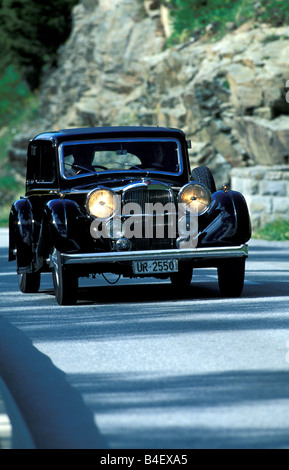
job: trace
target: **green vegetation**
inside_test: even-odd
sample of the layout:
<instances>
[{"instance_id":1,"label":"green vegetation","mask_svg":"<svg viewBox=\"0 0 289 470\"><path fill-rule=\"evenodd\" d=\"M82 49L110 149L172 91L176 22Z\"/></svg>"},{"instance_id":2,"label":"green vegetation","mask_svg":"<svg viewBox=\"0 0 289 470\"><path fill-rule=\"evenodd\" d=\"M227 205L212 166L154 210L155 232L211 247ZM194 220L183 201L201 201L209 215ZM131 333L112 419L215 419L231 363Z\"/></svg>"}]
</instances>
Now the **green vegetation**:
<instances>
[{"instance_id":1,"label":"green vegetation","mask_svg":"<svg viewBox=\"0 0 289 470\"><path fill-rule=\"evenodd\" d=\"M174 31L169 41L169 44L184 42L199 34L204 35L205 29L208 25L212 25L211 33L213 33L213 37L220 37L226 32L228 23L236 28L246 21L253 20L257 22L262 22L269 23L274 26L279 26L289 23L289 11L287 3L282 0L251 0L162 0L162 2L170 8Z\"/></svg>"},{"instance_id":2,"label":"green vegetation","mask_svg":"<svg viewBox=\"0 0 289 470\"><path fill-rule=\"evenodd\" d=\"M206 37L207 33L206 26L211 25L210 33L208 37L214 40L223 36L228 31L228 25L233 28L236 28L248 21L252 20L257 23L267 23L277 27L284 25L289 24L289 12L288 3L283 0L172 0L162 0L162 3L169 8L172 20L173 30L172 36L168 41L168 45L180 43L188 41L194 37ZM289 240L289 221L279 220L253 233L253 238L281 241ZM280 39L278 35L269 35L263 42L268 42Z\"/></svg>"},{"instance_id":3,"label":"green vegetation","mask_svg":"<svg viewBox=\"0 0 289 470\"><path fill-rule=\"evenodd\" d=\"M7 125L15 120L25 107L28 109L35 104L34 95L31 93L27 85L22 78L19 73L13 65L9 65L0 78L0 128Z\"/></svg>"},{"instance_id":4,"label":"green vegetation","mask_svg":"<svg viewBox=\"0 0 289 470\"><path fill-rule=\"evenodd\" d=\"M68 37L71 29L71 10L78 0L47 0L43 2L36 0L0 0L0 71L0 140L0 226L7 225L11 203L24 189L24 181L15 181L15 175L9 164L7 156L9 146L17 130L37 119L39 103L38 91L43 77L50 69L56 66L58 49ZM249 20L260 22L267 22L275 26L289 23L289 8L283 0L163 0L161 1L170 8L174 31L168 43L172 44L187 41L193 36L206 34L206 26L213 25L209 37L218 38L226 32L228 23L236 27ZM276 234L273 227L268 229L269 235L261 233L270 237L288 236L288 226L279 226ZM267 40L277 39L271 36Z\"/></svg>"},{"instance_id":5,"label":"green vegetation","mask_svg":"<svg viewBox=\"0 0 289 470\"><path fill-rule=\"evenodd\" d=\"M24 106L19 106L15 103L16 110L11 111L8 104L7 109L7 119L5 122L5 115L1 107L0 120L1 125L0 130L0 227L7 226L8 222L11 205L19 196L24 194L25 182L18 177L15 176L15 172L11 167L8 160L8 150L12 140L18 131L22 131L23 127L23 123L33 123L38 119L39 99L37 94L33 94L27 91L25 94L22 102L19 96L19 100ZM9 97L10 91L13 96L10 97L10 103L17 101L14 94L15 90L22 89L23 84L18 76L17 86L13 80L11 87L7 86L8 93L6 97L9 104ZM0 103L2 103L2 88L0 88Z\"/></svg>"},{"instance_id":6,"label":"green vegetation","mask_svg":"<svg viewBox=\"0 0 289 470\"><path fill-rule=\"evenodd\" d=\"M8 152L11 142L18 131L23 132L23 127L33 123L38 117L39 99L38 92L43 75L52 68L56 66L57 58L57 51L67 38L71 29L71 14L72 8L79 0L46 0L46 2L39 2L39 0L0 0L0 137L0 226L7 226L11 204L17 198L24 192L24 182L15 177L15 173L9 164L8 157Z\"/></svg>"},{"instance_id":7,"label":"green vegetation","mask_svg":"<svg viewBox=\"0 0 289 470\"><path fill-rule=\"evenodd\" d=\"M38 0L0 0L0 63L4 70L9 63L13 63L27 83L31 90L35 90L39 87L43 73L57 65L57 51L60 45L64 43L68 36L71 30L71 14L72 8L77 2L77 0L48 0L41 2Z\"/></svg>"},{"instance_id":8,"label":"green vegetation","mask_svg":"<svg viewBox=\"0 0 289 470\"><path fill-rule=\"evenodd\" d=\"M257 230L253 235L254 238L275 241L289 241L289 220L278 220L274 222L261 229Z\"/></svg>"}]
</instances>

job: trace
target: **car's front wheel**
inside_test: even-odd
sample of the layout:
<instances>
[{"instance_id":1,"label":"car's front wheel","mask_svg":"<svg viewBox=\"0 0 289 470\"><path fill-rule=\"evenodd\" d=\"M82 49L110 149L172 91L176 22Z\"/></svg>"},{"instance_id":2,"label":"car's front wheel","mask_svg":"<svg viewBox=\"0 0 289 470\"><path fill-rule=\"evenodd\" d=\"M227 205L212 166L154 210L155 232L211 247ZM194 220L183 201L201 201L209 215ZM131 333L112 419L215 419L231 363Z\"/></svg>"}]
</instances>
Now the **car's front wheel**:
<instances>
[{"instance_id":1,"label":"car's front wheel","mask_svg":"<svg viewBox=\"0 0 289 470\"><path fill-rule=\"evenodd\" d=\"M22 273L17 275L18 284L19 288L22 293L36 293L39 291L41 279L41 275L39 271L34 273Z\"/></svg>"},{"instance_id":2,"label":"car's front wheel","mask_svg":"<svg viewBox=\"0 0 289 470\"><path fill-rule=\"evenodd\" d=\"M55 248L51 256L52 266L53 283L54 287L54 293L57 301L59 305L73 305L77 302L78 282L78 277L72 273L64 267L61 261L61 253L57 250Z\"/></svg>"},{"instance_id":3,"label":"car's front wheel","mask_svg":"<svg viewBox=\"0 0 289 470\"><path fill-rule=\"evenodd\" d=\"M182 292L188 288L189 288L191 283L193 271L191 266L185 265L179 267L179 271L170 275L172 286L180 292Z\"/></svg>"},{"instance_id":4,"label":"car's front wheel","mask_svg":"<svg viewBox=\"0 0 289 470\"><path fill-rule=\"evenodd\" d=\"M237 260L229 260L222 263L218 268L218 282L221 295L227 297L239 297L242 293L244 285L245 271L245 259L241 259Z\"/></svg>"}]
</instances>

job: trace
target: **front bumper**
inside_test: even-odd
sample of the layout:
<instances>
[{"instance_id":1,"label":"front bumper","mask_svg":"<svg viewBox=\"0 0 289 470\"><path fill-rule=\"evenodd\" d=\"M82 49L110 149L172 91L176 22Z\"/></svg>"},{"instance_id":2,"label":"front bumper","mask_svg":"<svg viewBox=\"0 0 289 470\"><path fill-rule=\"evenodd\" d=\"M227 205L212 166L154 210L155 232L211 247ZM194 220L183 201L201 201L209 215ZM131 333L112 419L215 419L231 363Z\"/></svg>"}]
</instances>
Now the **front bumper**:
<instances>
[{"instance_id":1,"label":"front bumper","mask_svg":"<svg viewBox=\"0 0 289 470\"><path fill-rule=\"evenodd\" d=\"M111 252L101 253L83 253L71 254L61 253L61 260L64 265L83 265L87 264L92 265L100 263L110 263L125 262L153 260L164 260L168 259L189 260L194 260L199 261L204 260L213 262L218 260L238 258L248 258L248 246L245 244L240 246L224 247L200 248L181 249L161 250L137 251Z\"/></svg>"}]
</instances>

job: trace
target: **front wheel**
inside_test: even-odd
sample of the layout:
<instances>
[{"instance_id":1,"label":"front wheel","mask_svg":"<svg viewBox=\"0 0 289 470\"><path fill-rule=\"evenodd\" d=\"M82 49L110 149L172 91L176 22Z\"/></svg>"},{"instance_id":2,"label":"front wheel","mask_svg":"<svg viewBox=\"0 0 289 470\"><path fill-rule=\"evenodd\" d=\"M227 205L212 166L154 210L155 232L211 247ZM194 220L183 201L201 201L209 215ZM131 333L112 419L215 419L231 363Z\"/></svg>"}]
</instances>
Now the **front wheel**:
<instances>
[{"instance_id":1,"label":"front wheel","mask_svg":"<svg viewBox=\"0 0 289 470\"><path fill-rule=\"evenodd\" d=\"M245 259L240 259L238 260L228 260L221 264L218 268L218 280L220 292L222 296L229 297L239 297L242 293L244 284L245 272Z\"/></svg>"},{"instance_id":2,"label":"front wheel","mask_svg":"<svg viewBox=\"0 0 289 470\"><path fill-rule=\"evenodd\" d=\"M179 271L170 275L171 282L173 287L179 291L182 292L188 288L189 288L191 283L193 271L191 266L183 265L179 266Z\"/></svg>"},{"instance_id":3,"label":"front wheel","mask_svg":"<svg viewBox=\"0 0 289 470\"><path fill-rule=\"evenodd\" d=\"M17 276L18 284L19 288L22 293L37 293L39 290L40 286L41 276L40 272L37 272L33 273L26 273L18 274Z\"/></svg>"},{"instance_id":4,"label":"front wheel","mask_svg":"<svg viewBox=\"0 0 289 470\"><path fill-rule=\"evenodd\" d=\"M63 265L61 261L61 255L59 251L55 249L51 255L54 292L57 301L59 305L72 305L76 304L77 300L78 282L78 277L74 274L68 271Z\"/></svg>"}]
</instances>

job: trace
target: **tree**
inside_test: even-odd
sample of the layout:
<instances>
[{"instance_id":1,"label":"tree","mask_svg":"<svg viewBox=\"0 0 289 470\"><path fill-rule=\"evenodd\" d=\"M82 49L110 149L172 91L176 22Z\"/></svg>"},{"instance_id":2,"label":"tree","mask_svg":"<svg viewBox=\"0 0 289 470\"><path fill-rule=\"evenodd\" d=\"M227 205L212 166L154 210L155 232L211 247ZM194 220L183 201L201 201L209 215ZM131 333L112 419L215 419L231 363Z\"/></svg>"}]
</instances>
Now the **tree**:
<instances>
[{"instance_id":1,"label":"tree","mask_svg":"<svg viewBox=\"0 0 289 470\"><path fill-rule=\"evenodd\" d=\"M41 82L41 78L44 70L55 66L57 62L57 51L60 45L64 43L68 36L71 30L71 14L73 6L77 3L77 0L47 0L44 2L37 0L2 0L0 3L0 25L1 31L0 35L1 57L1 63L5 62L5 56L7 58L18 67L22 75L28 84L31 90L37 89Z\"/></svg>"}]
</instances>

